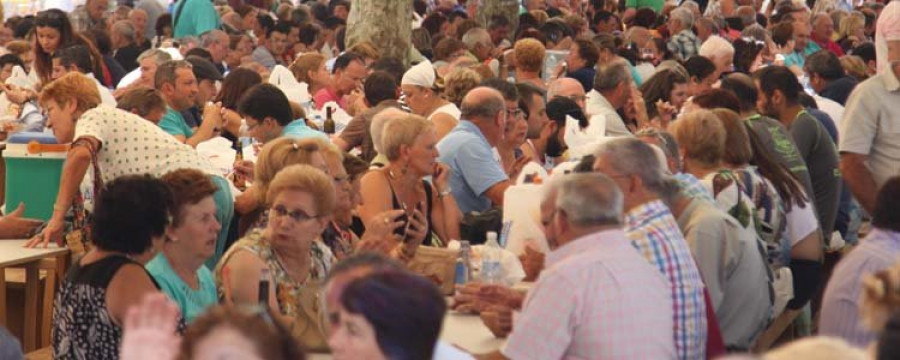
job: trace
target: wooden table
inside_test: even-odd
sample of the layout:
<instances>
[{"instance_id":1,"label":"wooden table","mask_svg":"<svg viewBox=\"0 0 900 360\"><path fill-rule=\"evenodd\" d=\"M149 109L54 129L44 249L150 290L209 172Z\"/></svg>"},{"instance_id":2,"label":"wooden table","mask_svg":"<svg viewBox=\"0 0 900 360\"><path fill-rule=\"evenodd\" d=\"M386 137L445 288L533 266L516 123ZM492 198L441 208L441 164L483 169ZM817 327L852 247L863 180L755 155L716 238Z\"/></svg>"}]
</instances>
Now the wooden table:
<instances>
[{"instance_id":1,"label":"wooden table","mask_svg":"<svg viewBox=\"0 0 900 360\"><path fill-rule=\"evenodd\" d=\"M69 253L69 249L52 244L45 248L30 249L22 247L27 240L0 240L0 324L5 325L7 321L6 316L7 306L6 289L5 268L12 267L23 267L26 273L25 294L25 322L23 338L23 345L25 349L36 349L37 324L39 320L37 314L40 279L39 274L39 263L42 259L54 257L64 257Z\"/></svg>"},{"instance_id":2,"label":"wooden table","mask_svg":"<svg viewBox=\"0 0 900 360\"><path fill-rule=\"evenodd\" d=\"M6 147L6 141L0 141L0 204L3 204L5 202L6 168L6 163L5 159L2 159L2 154ZM14 208L10 210L11 212Z\"/></svg>"}]
</instances>

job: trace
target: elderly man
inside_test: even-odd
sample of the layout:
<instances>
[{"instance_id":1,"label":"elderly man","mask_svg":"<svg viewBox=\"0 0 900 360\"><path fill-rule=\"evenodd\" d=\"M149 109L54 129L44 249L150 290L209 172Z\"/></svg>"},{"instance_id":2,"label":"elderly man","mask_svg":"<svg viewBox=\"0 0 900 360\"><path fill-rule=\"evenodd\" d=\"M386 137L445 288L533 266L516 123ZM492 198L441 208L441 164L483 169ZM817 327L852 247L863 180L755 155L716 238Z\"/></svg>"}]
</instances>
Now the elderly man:
<instances>
[{"instance_id":1,"label":"elderly man","mask_svg":"<svg viewBox=\"0 0 900 360\"><path fill-rule=\"evenodd\" d=\"M548 241L553 251L546 258L546 268L524 302L505 347L484 358L537 359L586 358L597 359L669 359L677 357L673 333L673 308L667 282L631 245L621 223L623 202L622 194L611 179L600 173L566 175L550 185L541 204L541 218ZM490 328L494 327L489 310L483 316ZM496 288L485 287L479 291L488 292Z\"/></svg>"},{"instance_id":2,"label":"elderly man","mask_svg":"<svg viewBox=\"0 0 900 360\"><path fill-rule=\"evenodd\" d=\"M601 144L595 154L593 169L610 177L624 193L625 230L634 248L669 281L671 294L674 304L674 332L677 357L681 359L704 359L707 342L707 305L704 299L704 285L695 261L674 217L664 202L679 190L676 181L664 175L664 162L652 147L635 138L617 138Z\"/></svg>"},{"instance_id":3,"label":"elderly man","mask_svg":"<svg viewBox=\"0 0 900 360\"><path fill-rule=\"evenodd\" d=\"M121 20L113 23L110 34L110 41L113 49L113 57L123 68L126 72L130 72L138 67L137 59L142 51L138 46L136 42L136 33L134 25L129 21L125 20Z\"/></svg>"},{"instance_id":4,"label":"elderly man","mask_svg":"<svg viewBox=\"0 0 900 360\"><path fill-rule=\"evenodd\" d=\"M877 189L891 177L900 173L900 130L900 109L897 105L900 101L900 37L880 35L886 39L886 54L879 49L878 58L887 61L879 64L878 74L859 84L848 99L844 119L841 124L840 135L841 168L845 179L851 190L864 209L871 213L875 210ZM887 17L878 19L878 30L896 26L890 21L900 15L900 3L891 2L881 13Z\"/></svg>"},{"instance_id":5,"label":"elderly man","mask_svg":"<svg viewBox=\"0 0 900 360\"><path fill-rule=\"evenodd\" d=\"M733 63L735 50L731 43L723 38L716 35L709 37L701 46L699 50L699 55L707 58L715 64L716 68L715 78L717 79L723 74L731 72L733 68Z\"/></svg>"},{"instance_id":6,"label":"elderly man","mask_svg":"<svg viewBox=\"0 0 900 360\"><path fill-rule=\"evenodd\" d=\"M135 43L143 52L149 49L151 45L148 39L146 29L148 26L149 20L148 13L143 9L137 8L130 11L128 17L128 21L130 21L134 27L135 31Z\"/></svg>"},{"instance_id":7,"label":"elderly man","mask_svg":"<svg viewBox=\"0 0 900 360\"><path fill-rule=\"evenodd\" d=\"M75 31L80 32L88 31L97 27L105 28L104 23L104 17L109 8L109 0L87 0L84 4L79 6L73 11L69 15L72 25Z\"/></svg>"},{"instance_id":8,"label":"elderly man","mask_svg":"<svg viewBox=\"0 0 900 360\"><path fill-rule=\"evenodd\" d=\"M222 128L222 118L218 106L207 105L204 110L202 122L196 127L189 126L181 113L195 105L199 91L197 79L193 71L193 66L187 61L181 60L177 61L170 61L160 65L155 74L155 88L159 90L167 104L168 108L166 113L160 122L158 126L178 140L193 147L202 142L218 136Z\"/></svg>"},{"instance_id":9,"label":"elderly man","mask_svg":"<svg viewBox=\"0 0 900 360\"><path fill-rule=\"evenodd\" d=\"M569 98L569 99L575 101L584 111L587 105L586 102L587 97L583 88L579 82L572 78L560 78L550 83L547 90L547 99L550 100L558 96Z\"/></svg>"},{"instance_id":10,"label":"elderly man","mask_svg":"<svg viewBox=\"0 0 900 360\"><path fill-rule=\"evenodd\" d=\"M620 110L624 108L632 97L633 80L627 65L621 62L614 63L600 66L596 72L592 91L587 95L586 114L589 118L589 132L591 127L604 130L600 133L606 136L628 136L632 135L619 114Z\"/></svg>"},{"instance_id":11,"label":"elderly man","mask_svg":"<svg viewBox=\"0 0 900 360\"><path fill-rule=\"evenodd\" d=\"M496 90L484 87L477 87L469 92L463 99L461 106L461 122L436 145L440 155L440 162L451 167L450 182L453 195L463 213L488 210L492 205L499 207L503 205L504 192L511 185L510 178L515 178L515 174L507 175L502 166L494 157L492 149L502 140L507 119L507 113L502 95Z\"/></svg>"},{"instance_id":12,"label":"elderly man","mask_svg":"<svg viewBox=\"0 0 900 360\"><path fill-rule=\"evenodd\" d=\"M680 7L674 10L670 13L669 20L667 24L669 31L673 35L667 45L667 47L678 59L683 61L697 54L701 44L699 40L692 30L694 20L690 10Z\"/></svg>"},{"instance_id":13,"label":"elderly man","mask_svg":"<svg viewBox=\"0 0 900 360\"><path fill-rule=\"evenodd\" d=\"M844 55L843 50L839 44L832 40L835 28L834 22L829 14L824 12L813 15L811 22L812 26L811 39L820 47L827 50L835 55L839 57Z\"/></svg>"},{"instance_id":14,"label":"elderly man","mask_svg":"<svg viewBox=\"0 0 900 360\"><path fill-rule=\"evenodd\" d=\"M145 51L138 56L137 60L139 65L140 77L129 84L124 84L124 81L120 83L117 89L113 94L117 98L132 89L139 88L155 88L155 73L158 66L168 61L172 60L172 56L168 53L159 49L151 49Z\"/></svg>"},{"instance_id":15,"label":"elderly man","mask_svg":"<svg viewBox=\"0 0 900 360\"><path fill-rule=\"evenodd\" d=\"M496 58L503 54L498 54L497 49L492 42L490 33L483 28L477 27L466 32L461 39L470 53L478 59L478 61L489 66L491 70L495 75L499 75L499 62Z\"/></svg>"},{"instance_id":16,"label":"elderly man","mask_svg":"<svg viewBox=\"0 0 900 360\"><path fill-rule=\"evenodd\" d=\"M212 30L200 36L201 46L209 52L212 59L212 62L221 73L225 73L224 61L229 51L230 40L228 35L224 31L218 30Z\"/></svg>"}]
</instances>

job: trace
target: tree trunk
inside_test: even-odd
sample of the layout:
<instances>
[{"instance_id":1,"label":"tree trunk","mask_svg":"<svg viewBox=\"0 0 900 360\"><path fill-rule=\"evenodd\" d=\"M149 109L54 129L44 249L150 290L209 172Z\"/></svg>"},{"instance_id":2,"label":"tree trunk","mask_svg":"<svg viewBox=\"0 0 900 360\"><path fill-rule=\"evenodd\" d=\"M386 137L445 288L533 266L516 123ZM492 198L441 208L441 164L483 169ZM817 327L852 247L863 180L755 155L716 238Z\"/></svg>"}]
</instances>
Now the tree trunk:
<instances>
[{"instance_id":1,"label":"tree trunk","mask_svg":"<svg viewBox=\"0 0 900 360\"><path fill-rule=\"evenodd\" d=\"M491 17L495 15L501 15L507 18L510 24L509 39L512 43L514 41L515 31L518 27L519 5L519 1L515 0L482 0L482 4L478 9L477 21L487 30L489 26Z\"/></svg>"},{"instance_id":2,"label":"tree trunk","mask_svg":"<svg viewBox=\"0 0 900 360\"><path fill-rule=\"evenodd\" d=\"M347 48L364 41L370 41L380 52L382 57L394 57L399 59L408 66L411 45L412 1L408 0L352 0L351 9L348 16L346 36L345 40Z\"/></svg>"}]
</instances>

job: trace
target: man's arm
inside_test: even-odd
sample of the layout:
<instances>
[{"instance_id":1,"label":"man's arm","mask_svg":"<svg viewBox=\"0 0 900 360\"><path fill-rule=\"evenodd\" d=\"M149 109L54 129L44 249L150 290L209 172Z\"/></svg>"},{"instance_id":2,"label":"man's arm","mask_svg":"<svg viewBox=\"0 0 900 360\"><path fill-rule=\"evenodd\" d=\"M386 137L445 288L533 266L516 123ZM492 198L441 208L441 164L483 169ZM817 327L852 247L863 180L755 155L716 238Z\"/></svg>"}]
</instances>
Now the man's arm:
<instances>
[{"instance_id":1,"label":"man's arm","mask_svg":"<svg viewBox=\"0 0 900 360\"><path fill-rule=\"evenodd\" d=\"M503 204L505 191L511 186L510 180L504 180L490 187L485 193L485 194L491 201L495 206L502 207Z\"/></svg>"},{"instance_id":2,"label":"man's arm","mask_svg":"<svg viewBox=\"0 0 900 360\"><path fill-rule=\"evenodd\" d=\"M840 168L846 182L852 193L863 207L870 214L874 212L875 208L877 192L877 186L871 172L865 164L868 155L845 152L841 154L840 164Z\"/></svg>"}]
</instances>

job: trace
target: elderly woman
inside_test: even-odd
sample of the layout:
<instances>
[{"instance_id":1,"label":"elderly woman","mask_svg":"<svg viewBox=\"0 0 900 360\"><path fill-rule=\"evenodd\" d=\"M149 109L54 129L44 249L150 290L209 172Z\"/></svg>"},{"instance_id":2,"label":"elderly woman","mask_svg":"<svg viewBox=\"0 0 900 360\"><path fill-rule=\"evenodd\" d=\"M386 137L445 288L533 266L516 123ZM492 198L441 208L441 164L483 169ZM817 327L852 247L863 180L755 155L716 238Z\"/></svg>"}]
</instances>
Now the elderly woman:
<instances>
[{"instance_id":1,"label":"elderly woman","mask_svg":"<svg viewBox=\"0 0 900 360\"><path fill-rule=\"evenodd\" d=\"M401 82L401 89L405 97L406 103L413 113L425 117L435 125L439 140L458 124L461 113L457 106L441 97L441 93L444 85L443 80L437 78L434 68L430 62L423 61L408 70L403 76Z\"/></svg>"},{"instance_id":2,"label":"elderly woman","mask_svg":"<svg viewBox=\"0 0 900 360\"><path fill-rule=\"evenodd\" d=\"M716 65L716 78L718 79L721 75L733 72L733 66L735 50L732 44L727 39L714 35L708 38L701 46L698 54L711 60Z\"/></svg>"},{"instance_id":3,"label":"elderly woman","mask_svg":"<svg viewBox=\"0 0 900 360\"><path fill-rule=\"evenodd\" d=\"M743 185L733 172L722 165L726 144L726 132L722 123L715 114L708 110L700 109L689 113L671 124L669 130L675 138L683 158L683 170L699 179L712 194L719 208L735 218L743 227L755 230L757 223L756 209L751 199L743 195Z\"/></svg>"},{"instance_id":4,"label":"elderly woman","mask_svg":"<svg viewBox=\"0 0 900 360\"><path fill-rule=\"evenodd\" d=\"M180 169L164 175L162 179L172 192L174 203L172 214L172 222L167 230L167 240L162 247L162 251L147 264L146 268L163 290L165 294L177 304L186 322L190 322L195 318L205 312L207 308L217 303L214 279L209 268L203 266L205 261L215 253L216 238L221 226L215 218L216 207L213 196L217 189L216 185L202 172L192 169Z\"/></svg>"},{"instance_id":5,"label":"elderly woman","mask_svg":"<svg viewBox=\"0 0 900 360\"><path fill-rule=\"evenodd\" d=\"M262 279L270 282L268 306L278 312L277 318L310 348L323 348L325 344L318 309L318 284L325 276L327 270L317 264L318 253L322 249L316 245L317 239L331 218L335 204L335 191L332 179L319 169L308 165L291 165L278 172L266 190L266 203L269 209L267 226L261 229L254 229L230 248L216 268L217 289L220 297L227 303L242 305L252 305L260 302L259 284Z\"/></svg>"},{"instance_id":6,"label":"elderly woman","mask_svg":"<svg viewBox=\"0 0 900 360\"><path fill-rule=\"evenodd\" d=\"M360 209L360 217L368 223L375 216L389 210L403 210L409 224L397 234L404 239L406 255L412 255L419 244L445 244L453 239L459 239L459 225L461 214L454 199L450 194L449 180L449 169L436 161L439 155L436 148L437 138L435 126L420 116L407 115L392 119L384 125L382 136L382 145L389 163L382 169L371 171L362 178L361 189L363 204ZM426 176L432 176L432 183L422 180ZM437 235L437 242L432 241L431 232Z\"/></svg>"},{"instance_id":7,"label":"elderly woman","mask_svg":"<svg viewBox=\"0 0 900 360\"><path fill-rule=\"evenodd\" d=\"M98 199L94 215L95 230L91 240L94 248L72 265L62 283L55 301L53 317L52 343L54 357L64 358L118 359L123 334L122 329L129 308L139 303L146 294L159 294L159 288L144 268L144 264L152 258L163 243L172 208L172 196L165 183L147 176L129 176L121 177L108 183Z\"/></svg>"},{"instance_id":8,"label":"elderly woman","mask_svg":"<svg viewBox=\"0 0 900 360\"><path fill-rule=\"evenodd\" d=\"M374 273L352 281L341 291L339 304L333 313L335 317L328 343L335 360L355 359L429 359L433 356L446 310L446 304L436 286L423 278L412 274L396 271Z\"/></svg>"},{"instance_id":9,"label":"elderly woman","mask_svg":"<svg viewBox=\"0 0 900 360\"><path fill-rule=\"evenodd\" d=\"M184 168L197 169L209 177L218 188L214 195L216 210L216 219L222 226L217 238L215 255L211 257L208 264L212 266L223 251L233 213L233 200L228 182L212 164L192 148L181 143L152 123L126 111L100 105L100 97L93 79L74 71L43 87L40 102L48 115L48 123L59 143L73 143L66 159L58 193L51 217L44 231L29 242L29 246L55 241L61 242L64 229L64 220L66 213L81 196L76 196L89 166L94 163L94 180L110 181L121 176L135 174L149 174L158 177L175 170Z\"/></svg>"},{"instance_id":10,"label":"elderly woman","mask_svg":"<svg viewBox=\"0 0 900 360\"><path fill-rule=\"evenodd\" d=\"M288 166L298 164L310 165L327 173L328 169L322 150L328 144L316 139L279 138L266 144L260 151L254 171L254 180L252 185L236 199L235 207L242 216L238 234L242 236L254 227L265 228L267 218L264 214L266 210L264 205L268 186L279 171Z\"/></svg>"},{"instance_id":11,"label":"elderly woman","mask_svg":"<svg viewBox=\"0 0 900 360\"><path fill-rule=\"evenodd\" d=\"M529 83L543 90L547 90L547 85L541 77L541 70L543 66L546 49L540 41L529 38L517 40L514 46L515 65L517 81Z\"/></svg>"}]
</instances>

